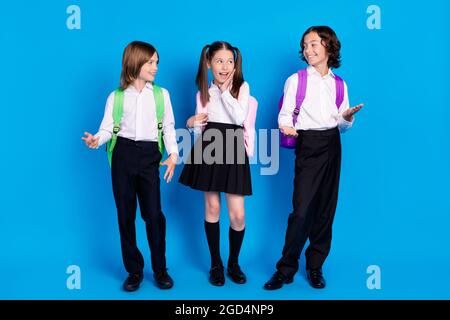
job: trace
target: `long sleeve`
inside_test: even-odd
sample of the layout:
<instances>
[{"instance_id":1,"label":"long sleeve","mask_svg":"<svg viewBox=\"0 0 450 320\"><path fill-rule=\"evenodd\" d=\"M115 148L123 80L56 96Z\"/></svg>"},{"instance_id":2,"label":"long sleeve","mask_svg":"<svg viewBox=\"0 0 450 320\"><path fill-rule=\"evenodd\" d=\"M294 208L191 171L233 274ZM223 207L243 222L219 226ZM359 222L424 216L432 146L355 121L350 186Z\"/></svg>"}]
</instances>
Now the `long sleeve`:
<instances>
[{"instance_id":1,"label":"long sleeve","mask_svg":"<svg viewBox=\"0 0 450 320\"><path fill-rule=\"evenodd\" d=\"M202 128L204 128L204 126L202 127L203 126L194 125L194 127L188 127L187 125L187 128L190 133L195 133L193 134L197 135L202 133Z\"/></svg>"},{"instance_id":2,"label":"long sleeve","mask_svg":"<svg viewBox=\"0 0 450 320\"><path fill-rule=\"evenodd\" d=\"M163 89L164 99L165 109L164 107L163 128L163 137L165 146L169 155L173 153L178 154L178 147L176 139L175 123L174 116L169 94L167 90Z\"/></svg>"},{"instance_id":3,"label":"long sleeve","mask_svg":"<svg viewBox=\"0 0 450 320\"><path fill-rule=\"evenodd\" d=\"M200 92L197 92L196 97L196 104L195 115L197 115L201 113L207 113L207 108L202 105L200 97ZM194 126L192 127L187 126L188 129L190 133L194 133L195 135L203 133L202 132L202 130L204 127L197 125L194 121Z\"/></svg>"},{"instance_id":4,"label":"long sleeve","mask_svg":"<svg viewBox=\"0 0 450 320\"><path fill-rule=\"evenodd\" d=\"M104 116L100 126L99 130L95 135L95 137L100 137L98 146L100 147L102 145L110 140L112 136L113 129L114 123L112 114L114 101L114 92L113 92L108 96L105 108Z\"/></svg>"},{"instance_id":5,"label":"long sleeve","mask_svg":"<svg viewBox=\"0 0 450 320\"><path fill-rule=\"evenodd\" d=\"M349 109L350 106L348 94L348 89L346 84L344 81L344 98L341 107L339 108L338 123L338 127L341 133L345 132L352 127L354 120L354 116L351 122L345 120L342 115L345 111Z\"/></svg>"},{"instance_id":6,"label":"long sleeve","mask_svg":"<svg viewBox=\"0 0 450 320\"><path fill-rule=\"evenodd\" d=\"M298 76L295 74L287 79L285 83L284 90L284 95L282 107L279 113L278 118L278 122L279 126L294 127L293 120L293 113L295 109L296 103L296 97L298 81Z\"/></svg>"},{"instance_id":7,"label":"long sleeve","mask_svg":"<svg viewBox=\"0 0 450 320\"><path fill-rule=\"evenodd\" d=\"M247 116L249 109L249 101L250 91L248 83L244 82L241 86L238 99L234 98L231 94L229 90L224 91L221 95L222 100L226 109L230 116L235 122L235 124L241 126L244 122Z\"/></svg>"}]
</instances>

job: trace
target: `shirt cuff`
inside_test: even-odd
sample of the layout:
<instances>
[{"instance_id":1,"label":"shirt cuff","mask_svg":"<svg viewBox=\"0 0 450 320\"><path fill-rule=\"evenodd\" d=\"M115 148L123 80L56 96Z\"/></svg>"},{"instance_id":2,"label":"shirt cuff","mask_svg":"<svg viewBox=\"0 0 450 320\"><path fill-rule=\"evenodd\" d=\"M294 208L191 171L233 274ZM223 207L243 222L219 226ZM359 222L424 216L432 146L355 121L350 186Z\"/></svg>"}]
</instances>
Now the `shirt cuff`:
<instances>
[{"instance_id":1,"label":"shirt cuff","mask_svg":"<svg viewBox=\"0 0 450 320\"><path fill-rule=\"evenodd\" d=\"M178 147L175 143L175 145L172 145L166 146L166 148L168 155L171 155L173 153L177 155L178 157Z\"/></svg>"},{"instance_id":2,"label":"shirt cuff","mask_svg":"<svg viewBox=\"0 0 450 320\"><path fill-rule=\"evenodd\" d=\"M351 122L346 120L341 116L340 115L339 128L340 132L343 133L352 127L354 120L354 116Z\"/></svg>"},{"instance_id":3,"label":"shirt cuff","mask_svg":"<svg viewBox=\"0 0 450 320\"><path fill-rule=\"evenodd\" d=\"M294 128L293 122L291 117L290 119L289 119L285 117L283 117L278 120L279 127L280 126L290 127Z\"/></svg>"},{"instance_id":4,"label":"shirt cuff","mask_svg":"<svg viewBox=\"0 0 450 320\"><path fill-rule=\"evenodd\" d=\"M95 138L99 137L99 141L97 147L94 149L97 149L105 143L106 141L105 137L98 132L98 134L97 132L94 136Z\"/></svg>"}]
</instances>

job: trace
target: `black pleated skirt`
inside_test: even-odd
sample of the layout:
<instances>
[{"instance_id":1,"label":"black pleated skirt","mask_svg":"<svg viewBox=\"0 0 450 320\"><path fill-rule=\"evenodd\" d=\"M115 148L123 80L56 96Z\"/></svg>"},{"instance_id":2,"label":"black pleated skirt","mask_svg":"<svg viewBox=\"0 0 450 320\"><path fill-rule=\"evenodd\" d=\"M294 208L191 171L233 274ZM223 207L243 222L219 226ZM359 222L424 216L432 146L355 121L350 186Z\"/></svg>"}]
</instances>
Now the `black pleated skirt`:
<instances>
[{"instance_id":1,"label":"black pleated skirt","mask_svg":"<svg viewBox=\"0 0 450 320\"><path fill-rule=\"evenodd\" d=\"M248 157L245 151L243 129L242 127L236 125L216 122L208 122L205 129L195 142L187 159L179 179L179 182L194 189L202 191L219 192L241 195L252 195L251 175Z\"/></svg>"}]
</instances>

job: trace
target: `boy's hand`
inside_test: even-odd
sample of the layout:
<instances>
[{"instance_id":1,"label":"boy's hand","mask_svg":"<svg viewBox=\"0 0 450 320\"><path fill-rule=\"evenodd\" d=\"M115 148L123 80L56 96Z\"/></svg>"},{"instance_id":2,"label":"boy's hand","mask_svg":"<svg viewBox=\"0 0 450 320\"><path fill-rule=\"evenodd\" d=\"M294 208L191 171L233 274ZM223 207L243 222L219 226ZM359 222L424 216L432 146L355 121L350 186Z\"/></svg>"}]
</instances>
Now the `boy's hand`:
<instances>
[{"instance_id":1,"label":"boy's hand","mask_svg":"<svg viewBox=\"0 0 450 320\"><path fill-rule=\"evenodd\" d=\"M200 113L189 118L187 122L187 126L190 128L197 127L202 127L206 125L207 123L208 117L207 113Z\"/></svg>"},{"instance_id":2,"label":"boy's hand","mask_svg":"<svg viewBox=\"0 0 450 320\"><path fill-rule=\"evenodd\" d=\"M89 148L94 149L98 148L99 138L101 137L96 137L91 134L88 132L84 132L85 135L86 136L81 138Z\"/></svg>"},{"instance_id":3,"label":"boy's hand","mask_svg":"<svg viewBox=\"0 0 450 320\"><path fill-rule=\"evenodd\" d=\"M177 155L176 153L172 153L165 161L161 163L162 166L166 165L168 167L167 168L164 175L164 181L165 179L168 184L170 182L173 176L177 160Z\"/></svg>"},{"instance_id":4,"label":"boy's hand","mask_svg":"<svg viewBox=\"0 0 450 320\"><path fill-rule=\"evenodd\" d=\"M353 115L357 113L363 106L365 104L358 104L358 105L352 108L347 109L342 115L345 120L349 122L352 122L353 120Z\"/></svg>"},{"instance_id":5,"label":"boy's hand","mask_svg":"<svg viewBox=\"0 0 450 320\"><path fill-rule=\"evenodd\" d=\"M284 126L280 126L279 128L281 132L285 135L295 137L299 136L298 135L297 130L296 132L295 128Z\"/></svg>"}]
</instances>

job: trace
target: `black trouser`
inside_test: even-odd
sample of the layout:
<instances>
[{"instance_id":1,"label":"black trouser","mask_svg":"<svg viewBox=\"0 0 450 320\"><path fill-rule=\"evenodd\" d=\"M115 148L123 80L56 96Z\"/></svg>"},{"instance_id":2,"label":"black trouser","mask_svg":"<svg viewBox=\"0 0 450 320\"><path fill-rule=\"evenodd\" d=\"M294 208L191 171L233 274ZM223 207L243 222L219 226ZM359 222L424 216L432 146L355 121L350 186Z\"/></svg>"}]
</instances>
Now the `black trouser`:
<instances>
[{"instance_id":1,"label":"black trouser","mask_svg":"<svg viewBox=\"0 0 450 320\"><path fill-rule=\"evenodd\" d=\"M289 217L282 257L277 264L277 269L288 278L294 276L298 269L298 260L307 239L311 242L305 253L307 269L320 269L329 253L332 239L332 225L337 203L341 161L341 146L339 129L335 128L323 131L311 130L299 130L296 148L295 173L293 199L293 212Z\"/></svg>"},{"instance_id":2,"label":"black trouser","mask_svg":"<svg viewBox=\"0 0 450 320\"><path fill-rule=\"evenodd\" d=\"M135 220L138 199L142 218L146 224L146 231L151 253L152 268L155 273L165 270L166 266L165 251L165 243L166 221L161 209L160 196L160 189L159 166L162 157L159 151L157 142L136 141L118 137L113 153L111 170L113 191L117 209L123 261L128 273L141 273L144 266L144 259L136 244Z\"/></svg>"}]
</instances>

